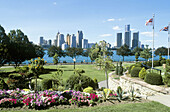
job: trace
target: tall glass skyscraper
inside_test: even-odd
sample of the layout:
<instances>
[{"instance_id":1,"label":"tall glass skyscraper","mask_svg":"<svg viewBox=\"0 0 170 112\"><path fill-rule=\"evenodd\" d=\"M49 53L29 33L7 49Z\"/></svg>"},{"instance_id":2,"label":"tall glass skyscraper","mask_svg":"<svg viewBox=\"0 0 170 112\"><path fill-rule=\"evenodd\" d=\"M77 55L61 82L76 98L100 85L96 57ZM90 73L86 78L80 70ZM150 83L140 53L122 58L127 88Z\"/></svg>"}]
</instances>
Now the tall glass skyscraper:
<instances>
[{"instance_id":1,"label":"tall glass skyscraper","mask_svg":"<svg viewBox=\"0 0 170 112\"><path fill-rule=\"evenodd\" d=\"M138 47L139 39L139 32L134 32L133 35L132 45L132 49L135 49L133 48Z\"/></svg>"},{"instance_id":2,"label":"tall glass skyscraper","mask_svg":"<svg viewBox=\"0 0 170 112\"><path fill-rule=\"evenodd\" d=\"M125 25L125 33L124 44L125 44L130 47L128 48L131 48L131 36L130 25Z\"/></svg>"},{"instance_id":3,"label":"tall glass skyscraper","mask_svg":"<svg viewBox=\"0 0 170 112\"><path fill-rule=\"evenodd\" d=\"M64 39L64 35L63 34L59 34L58 39L57 47L61 47L64 42L65 42Z\"/></svg>"},{"instance_id":4,"label":"tall glass skyscraper","mask_svg":"<svg viewBox=\"0 0 170 112\"><path fill-rule=\"evenodd\" d=\"M82 31L78 31L77 36L77 41L76 39L77 43L77 47L82 48L82 45L83 33Z\"/></svg>"},{"instance_id":5,"label":"tall glass skyscraper","mask_svg":"<svg viewBox=\"0 0 170 112\"><path fill-rule=\"evenodd\" d=\"M88 39L82 39L82 47L83 49L87 49L88 47Z\"/></svg>"},{"instance_id":6,"label":"tall glass skyscraper","mask_svg":"<svg viewBox=\"0 0 170 112\"><path fill-rule=\"evenodd\" d=\"M121 47L122 45L122 33L117 33L117 47Z\"/></svg>"},{"instance_id":7,"label":"tall glass skyscraper","mask_svg":"<svg viewBox=\"0 0 170 112\"><path fill-rule=\"evenodd\" d=\"M76 48L76 37L73 33L70 38L70 46L71 48L74 47Z\"/></svg>"}]
</instances>

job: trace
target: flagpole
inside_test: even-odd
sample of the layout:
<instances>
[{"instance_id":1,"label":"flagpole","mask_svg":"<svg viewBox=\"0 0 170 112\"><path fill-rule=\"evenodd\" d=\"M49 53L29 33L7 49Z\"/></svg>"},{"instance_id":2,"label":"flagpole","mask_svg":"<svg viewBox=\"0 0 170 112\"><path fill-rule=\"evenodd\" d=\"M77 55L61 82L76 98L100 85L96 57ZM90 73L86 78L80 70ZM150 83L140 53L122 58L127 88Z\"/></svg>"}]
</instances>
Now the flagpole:
<instances>
[{"instance_id":1,"label":"flagpole","mask_svg":"<svg viewBox=\"0 0 170 112\"><path fill-rule=\"evenodd\" d=\"M153 67L154 55L154 20L155 14L153 14L153 41L152 54L152 69Z\"/></svg>"},{"instance_id":2,"label":"flagpole","mask_svg":"<svg viewBox=\"0 0 170 112\"><path fill-rule=\"evenodd\" d=\"M168 29L168 60L169 58L169 44L170 32L169 27L170 29L170 24L169 22Z\"/></svg>"}]
</instances>

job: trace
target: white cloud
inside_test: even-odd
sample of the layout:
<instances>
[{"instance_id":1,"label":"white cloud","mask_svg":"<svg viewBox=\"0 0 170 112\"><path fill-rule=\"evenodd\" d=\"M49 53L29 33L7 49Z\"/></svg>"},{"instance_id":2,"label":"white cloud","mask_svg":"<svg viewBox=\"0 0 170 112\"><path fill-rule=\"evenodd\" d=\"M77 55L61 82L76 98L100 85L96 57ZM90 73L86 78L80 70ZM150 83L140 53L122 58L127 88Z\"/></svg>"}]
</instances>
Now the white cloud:
<instances>
[{"instance_id":1,"label":"white cloud","mask_svg":"<svg viewBox=\"0 0 170 112\"><path fill-rule=\"evenodd\" d=\"M115 19L113 17L112 19L108 19L107 21L115 21Z\"/></svg>"},{"instance_id":2,"label":"white cloud","mask_svg":"<svg viewBox=\"0 0 170 112\"><path fill-rule=\"evenodd\" d=\"M118 26L115 26L111 29L116 30L120 30L122 29Z\"/></svg>"},{"instance_id":3,"label":"white cloud","mask_svg":"<svg viewBox=\"0 0 170 112\"><path fill-rule=\"evenodd\" d=\"M153 32L142 32L139 34L149 37L153 37ZM155 35L157 38L158 34L159 33L154 33L154 37Z\"/></svg>"},{"instance_id":4,"label":"white cloud","mask_svg":"<svg viewBox=\"0 0 170 112\"><path fill-rule=\"evenodd\" d=\"M123 18L120 18L116 20L121 21L126 20Z\"/></svg>"},{"instance_id":5,"label":"white cloud","mask_svg":"<svg viewBox=\"0 0 170 112\"><path fill-rule=\"evenodd\" d=\"M56 5L58 3L54 2L53 1L53 5Z\"/></svg>"},{"instance_id":6,"label":"white cloud","mask_svg":"<svg viewBox=\"0 0 170 112\"><path fill-rule=\"evenodd\" d=\"M104 34L100 35L100 37L108 37L113 35L111 34Z\"/></svg>"}]
</instances>

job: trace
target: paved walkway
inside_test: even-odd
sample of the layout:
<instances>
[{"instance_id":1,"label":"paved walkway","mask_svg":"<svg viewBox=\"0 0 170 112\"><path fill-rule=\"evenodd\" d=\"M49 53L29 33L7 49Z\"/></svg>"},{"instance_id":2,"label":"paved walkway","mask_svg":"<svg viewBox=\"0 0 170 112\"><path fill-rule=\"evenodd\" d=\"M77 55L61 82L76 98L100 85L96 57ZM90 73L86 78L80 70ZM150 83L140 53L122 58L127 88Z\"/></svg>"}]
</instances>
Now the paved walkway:
<instances>
[{"instance_id":1,"label":"paved walkway","mask_svg":"<svg viewBox=\"0 0 170 112\"><path fill-rule=\"evenodd\" d=\"M150 96L146 98L153 101L161 102L159 103L161 103L169 107L170 107L170 95L158 95L154 96Z\"/></svg>"},{"instance_id":2,"label":"paved walkway","mask_svg":"<svg viewBox=\"0 0 170 112\"><path fill-rule=\"evenodd\" d=\"M147 99L152 101L156 101L165 105L169 107L170 107L170 95L158 95L154 96L151 96L147 97ZM99 82L98 85L99 83L99 88L104 87L106 88L106 80Z\"/></svg>"}]
</instances>

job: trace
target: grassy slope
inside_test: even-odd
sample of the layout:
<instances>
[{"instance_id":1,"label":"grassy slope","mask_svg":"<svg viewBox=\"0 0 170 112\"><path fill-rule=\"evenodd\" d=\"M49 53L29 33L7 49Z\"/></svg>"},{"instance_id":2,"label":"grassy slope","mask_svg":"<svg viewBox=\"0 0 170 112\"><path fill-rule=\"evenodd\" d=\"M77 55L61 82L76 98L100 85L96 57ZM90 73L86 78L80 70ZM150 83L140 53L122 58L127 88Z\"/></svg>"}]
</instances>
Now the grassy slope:
<instances>
[{"instance_id":1,"label":"grassy slope","mask_svg":"<svg viewBox=\"0 0 170 112\"><path fill-rule=\"evenodd\" d=\"M164 105L157 102L151 101L153 102L142 103L122 104L110 106L104 106L88 107L82 108L70 109L66 108L68 109L53 109L39 110L42 112L170 112L170 107L164 106ZM36 110L32 110L32 112L38 111ZM3 112L7 112L7 110L5 111L1 111ZM17 111L15 112L19 112L21 111Z\"/></svg>"}]
</instances>

